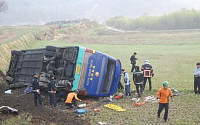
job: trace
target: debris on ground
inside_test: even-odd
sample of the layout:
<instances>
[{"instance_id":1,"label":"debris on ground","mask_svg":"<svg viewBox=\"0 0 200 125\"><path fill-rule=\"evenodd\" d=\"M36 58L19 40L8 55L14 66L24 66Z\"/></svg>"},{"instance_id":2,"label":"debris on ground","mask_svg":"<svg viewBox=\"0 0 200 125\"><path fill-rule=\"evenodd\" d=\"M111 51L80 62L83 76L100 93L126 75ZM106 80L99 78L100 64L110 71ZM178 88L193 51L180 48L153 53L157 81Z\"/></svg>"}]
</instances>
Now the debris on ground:
<instances>
[{"instance_id":1,"label":"debris on ground","mask_svg":"<svg viewBox=\"0 0 200 125\"><path fill-rule=\"evenodd\" d=\"M76 113L80 115L81 114L86 114L87 113L87 109L78 109L77 108Z\"/></svg>"},{"instance_id":2,"label":"debris on ground","mask_svg":"<svg viewBox=\"0 0 200 125\"><path fill-rule=\"evenodd\" d=\"M93 108L90 110L94 112L94 114L92 115L96 116L97 112L100 112L100 109L98 108Z\"/></svg>"},{"instance_id":3,"label":"debris on ground","mask_svg":"<svg viewBox=\"0 0 200 125\"><path fill-rule=\"evenodd\" d=\"M141 102L133 104L138 107L142 105L144 105L148 102Z\"/></svg>"},{"instance_id":4,"label":"debris on ground","mask_svg":"<svg viewBox=\"0 0 200 125\"><path fill-rule=\"evenodd\" d=\"M11 90L7 90L3 93L8 94L12 94L12 91Z\"/></svg>"},{"instance_id":5,"label":"debris on ground","mask_svg":"<svg viewBox=\"0 0 200 125\"><path fill-rule=\"evenodd\" d=\"M74 110L70 110L66 109L64 102L58 102L58 107L56 108L50 108L49 106L48 93L43 91L41 91L41 95L43 104L43 107L37 106L34 105L34 95L32 94L24 94L24 89L16 89L12 90L12 94L4 94L4 91L9 89L9 87L5 85L1 85L0 87L0 91L3 91L3 93L0 93L0 106L8 106L16 109L20 112L17 113L20 115L24 113L26 113L30 114L31 122L31 124L36 125L43 124L59 124L57 125L64 124L69 125L73 124L78 125L90 125L89 120L85 119L82 117L78 117ZM2 116L0 113L0 121L5 121L8 119L13 117L13 114L5 114L7 115L2 114ZM93 100L91 103L96 101Z\"/></svg>"},{"instance_id":6,"label":"debris on ground","mask_svg":"<svg viewBox=\"0 0 200 125\"><path fill-rule=\"evenodd\" d=\"M32 87L27 87L24 91L24 93L29 94L27 93L32 93L33 91Z\"/></svg>"},{"instance_id":7,"label":"debris on ground","mask_svg":"<svg viewBox=\"0 0 200 125\"><path fill-rule=\"evenodd\" d=\"M153 96L149 96L145 97L145 100L143 101L147 102L156 103L157 101L157 99Z\"/></svg>"},{"instance_id":8,"label":"debris on ground","mask_svg":"<svg viewBox=\"0 0 200 125\"><path fill-rule=\"evenodd\" d=\"M16 114L18 114L18 110L14 108L12 108L8 106L1 106L0 108L0 112L2 112L4 114L9 114L7 113L12 114L18 115Z\"/></svg>"},{"instance_id":9,"label":"debris on ground","mask_svg":"<svg viewBox=\"0 0 200 125\"><path fill-rule=\"evenodd\" d=\"M105 107L113 110L120 111L127 111L121 107L114 104L107 104L105 105L103 106Z\"/></svg>"},{"instance_id":10,"label":"debris on ground","mask_svg":"<svg viewBox=\"0 0 200 125\"><path fill-rule=\"evenodd\" d=\"M173 96L177 96L180 95L180 92L177 90L173 88L171 88L171 89Z\"/></svg>"},{"instance_id":11,"label":"debris on ground","mask_svg":"<svg viewBox=\"0 0 200 125\"><path fill-rule=\"evenodd\" d=\"M133 101L136 103L140 101L140 98L136 99L138 98L132 98L132 102Z\"/></svg>"},{"instance_id":12,"label":"debris on ground","mask_svg":"<svg viewBox=\"0 0 200 125\"><path fill-rule=\"evenodd\" d=\"M114 98L115 99L119 99L123 97L125 95L123 93L119 93L119 95L115 95Z\"/></svg>"},{"instance_id":13,"label":"debris on ground","mask_svg":"<svg viewBox=\"0 0 200 125\"><path fill-rule=\"evenodd\" d=\"M98 125L107 125L107 123L105 122L98 122Z\"/></svg>"}]
</instances>

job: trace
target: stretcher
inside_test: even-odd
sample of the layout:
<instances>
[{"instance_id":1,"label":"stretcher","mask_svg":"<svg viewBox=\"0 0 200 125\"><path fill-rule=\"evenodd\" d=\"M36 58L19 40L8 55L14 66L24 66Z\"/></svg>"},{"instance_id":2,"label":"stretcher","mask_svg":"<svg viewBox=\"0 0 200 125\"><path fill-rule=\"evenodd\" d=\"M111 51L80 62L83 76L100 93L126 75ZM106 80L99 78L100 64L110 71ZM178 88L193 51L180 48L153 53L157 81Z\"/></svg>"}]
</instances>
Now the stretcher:
<instances>
[{"instance_id":1,"label":"stretcher","mask_svg":"<svg viewBox=\"0 0 200 125\"><path fill-rule=\"evenodd\" d=\"M120 111L127 111L121 107L114 104L107 104L105 105L103 106L105 107L113 110Z\"/></svg>"}]
</instances>

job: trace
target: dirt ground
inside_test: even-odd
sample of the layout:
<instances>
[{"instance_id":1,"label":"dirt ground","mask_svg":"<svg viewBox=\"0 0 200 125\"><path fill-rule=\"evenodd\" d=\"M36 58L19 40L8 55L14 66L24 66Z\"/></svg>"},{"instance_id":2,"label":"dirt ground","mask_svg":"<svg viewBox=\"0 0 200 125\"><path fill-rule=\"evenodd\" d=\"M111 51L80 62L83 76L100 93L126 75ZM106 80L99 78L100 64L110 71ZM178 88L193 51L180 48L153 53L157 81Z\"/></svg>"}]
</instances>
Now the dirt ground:
<instances>
[{"instance_id":1,"label":"dirt ground","mask_svg":"<svg viewBox=\"0 0 200 125\"><path fill-rule=\"evenodd\" d=\"M0 106L10 106L10 107L18 109L20 114L28 113L28 117L29 115L31 118L31 123L34 125L45 125L49 124L68 125L88 125L90 124L88 119L85 118L87 117L79 116L79 115L75 113L75 109L66 109L64 102L59 102L57 108L50 108L48 105L48 97L43 91L42 95L43 107L38 106L34 106L33 99L33 94L24 94L24 88L22 89L18 89L12 90L12 94L4 94L4 91L10 88L6 87L8 86L1 85L0 88ZM14 116L10 114L4 114L0 113L0 121L4 121L9 118ZM87 102L91 103L93 102L89 101Z\"/></svg>"}]
</instances>

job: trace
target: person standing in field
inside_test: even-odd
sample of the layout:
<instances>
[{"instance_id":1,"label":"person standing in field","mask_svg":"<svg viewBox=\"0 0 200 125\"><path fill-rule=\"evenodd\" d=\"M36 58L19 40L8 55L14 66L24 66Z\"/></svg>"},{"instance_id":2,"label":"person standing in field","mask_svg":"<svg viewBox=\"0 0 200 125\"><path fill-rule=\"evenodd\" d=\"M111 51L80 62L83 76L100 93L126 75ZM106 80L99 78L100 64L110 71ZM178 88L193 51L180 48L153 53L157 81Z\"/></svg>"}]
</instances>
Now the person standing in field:
<instances>
[{"instance_id":1,"label":"person standing in field","mask_svg":"<svg viewBox=\"0 0 200 125\"><path fill-rule=\"evenodd\" d=\"M124 75L125 89L125 96L131 96L130 83L131 85L130 79L128 73L124 70L126 69L121 69L121 71Z\"/></svg>"},{"instance_id":2,"label":"person standing in field","mask_svg":"<svg viewBox=\"0 0 200 125\"><path fill-rule=\"evenodd\" d=\"M48 86L48 90L49 96L50 106L57 107L55 96L57 88L56 89L55 82L54 83L55 76L52 74L49 75Z\"/></svg>"},{"instance_id":3,"label":"person standing in field","mask_svg":"<svg viewBox=\"0 0 200 125\"><path fill-rule=\"evenodd\" d=\"M138 92L138 97L141 97L143 89L143 72L141 72L139 66L136 66L135 68L135 72L133 74L133 82L135 83L137 94Z\"/></svg>"},{"instance_id":4,"label":"person standing in field","mask_svg":"<svg viewBox=\"0 0 200 125\"><path fill-rule=\"evenodd\" d=\"M194 70L194 90L195 94L200 94L200 62L196 63L196 66ZM198 90L197 91L197 89L198 89Z\"/></svg>"},{"instance_id":5,"label":"person standing in field","mask_svg":"<svg viewBox=\"0 0 200 125\"><path fill-rule=\"evenodd\" d=\"M131 55L130 60L132 65L131 72L133 72L135 68L137 58L136 57L137 53L135 51L132 56Z\"/></svg>"},{"instance_id":6,"label":"person standing in field","mask_svg":"<svg viewBox=\"0 0 200 125\"><path fill-rule=\"evenodd\" d=\"M144 78L143 87L143 91L145 91L145 86L148 79L149 85L149 89L151 92L152 86L151 77L153 77L154 76L153 69L152 65L150 65L149 60L145 60L145 64L143 65L142 65L141 69L143 72Z\"/></svg>"},{"instance_id":7,"label":"person standing in field","mask_svg":"<svg viewBox=\"0 0 200 125\"><path fill-rule=\"evenodd\" d=\"M164 108L165 110L164 118L163 118L165 122L167 121L169 106L169 96L170 96L172 101L174 101L173 96L171 91L168 87L168 82L166 81L163 82L163 87L158 90L156 97L158 99L159 105L158 111L157 113L157 117L160 118L160 114Z\"/></svg>"},{"instance_id":8,"label":"person standing in field","mask_svg":"<svg viewBox=\"0 0 200 125\"><path fill-rule=\"evenodd\" d=\"M40 94L40 88L38 80L38 76L40 76L36 73L32 76L34 77L32 83L32 87L34 95L34 103L36 107L37 105L37 99L38 101L40 106L42 106L42 102Z\"/></svg>"}]
</instances>

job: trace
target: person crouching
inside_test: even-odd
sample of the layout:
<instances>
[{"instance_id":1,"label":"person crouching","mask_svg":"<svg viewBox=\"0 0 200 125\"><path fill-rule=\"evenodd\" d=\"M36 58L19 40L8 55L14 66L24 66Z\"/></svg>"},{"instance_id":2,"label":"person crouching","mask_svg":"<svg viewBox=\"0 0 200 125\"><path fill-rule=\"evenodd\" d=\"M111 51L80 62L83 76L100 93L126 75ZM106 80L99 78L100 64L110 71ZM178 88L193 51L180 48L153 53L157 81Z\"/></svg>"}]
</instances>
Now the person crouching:
<instances>
[{"instance_id":1,"label":"person crouching","mask_svg":"<svg viewBox=\"0 0 200 125\"><path fill-rule=\"evenodd\" d=\"M67 107L68 108L72 108L77 106L76 100L81 101L77 96L77 95L79 92L79 90L74 90L76 91L70 92L67 96L67 100L66 98L65 104Z\"/></svg>"}]
</instances>

